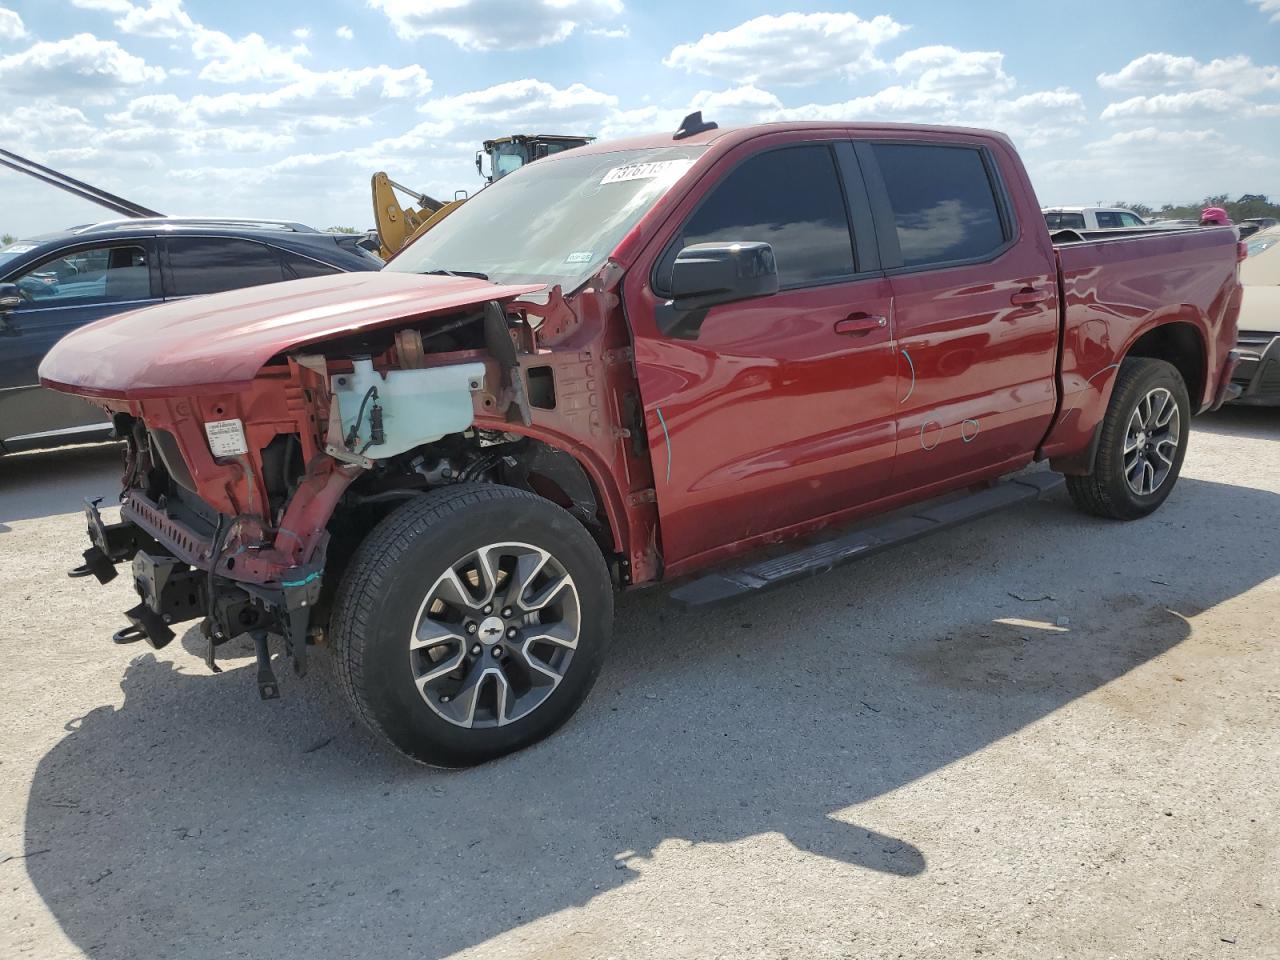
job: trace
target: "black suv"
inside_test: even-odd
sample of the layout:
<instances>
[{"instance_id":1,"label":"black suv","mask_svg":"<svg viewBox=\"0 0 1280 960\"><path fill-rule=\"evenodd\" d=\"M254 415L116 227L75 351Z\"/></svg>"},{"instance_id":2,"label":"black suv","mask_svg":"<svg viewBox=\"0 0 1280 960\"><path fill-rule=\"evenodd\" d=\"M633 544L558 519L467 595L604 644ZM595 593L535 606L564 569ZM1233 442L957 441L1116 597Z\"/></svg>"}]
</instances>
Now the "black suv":
<instances>
[{"instance_id":1,"label":"black suv","mask_svg":"<svg viewBox=\"0 0 1280 960\"><path fill-rule=\"evenodd\" d=\"M165 218L147 218L103 222L15 243L0 249L0 453L104 439L111 429L101 411L82 400L38 387L37 368L48 349L67 332L103 317L175 299L281 281L339 273L380 269L383 263L359 245L360 236L326 233L293 222Z\"/></svg>"}]
</instances>

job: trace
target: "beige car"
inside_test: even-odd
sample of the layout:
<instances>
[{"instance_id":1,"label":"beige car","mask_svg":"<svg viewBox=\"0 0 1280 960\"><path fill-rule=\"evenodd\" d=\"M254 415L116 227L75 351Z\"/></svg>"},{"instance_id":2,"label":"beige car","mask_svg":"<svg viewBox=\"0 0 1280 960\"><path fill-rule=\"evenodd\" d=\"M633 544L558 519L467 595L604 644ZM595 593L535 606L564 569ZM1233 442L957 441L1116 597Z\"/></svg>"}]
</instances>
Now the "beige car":
<instances>
[{"instance_id":1,"label":"beige car","mask_svg":"<svg viewBox=\"0 0 1280 960\"><path fill-rule=\"evenodd\" d=\"M1242 392L1235 402L1247 404L1280 406L1280 225L1256 233L1247 239L1248 257L1241 265L1240 276L1243 287L1243 299L1239 318L1238 348L1241 353L1241 361L1233 377L1233 382L1241 387Z\"/></svg>"}]
</instances>

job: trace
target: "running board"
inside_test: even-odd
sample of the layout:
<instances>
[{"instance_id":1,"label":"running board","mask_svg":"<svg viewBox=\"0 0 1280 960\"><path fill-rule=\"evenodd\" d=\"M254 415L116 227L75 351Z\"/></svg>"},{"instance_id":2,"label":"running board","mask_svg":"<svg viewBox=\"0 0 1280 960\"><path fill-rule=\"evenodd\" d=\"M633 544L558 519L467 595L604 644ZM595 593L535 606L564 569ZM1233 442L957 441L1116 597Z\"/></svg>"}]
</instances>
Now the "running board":
<instances>
[{"instance_id":1,"label":"running board","mask_svg":"<svg viewBox=\"0 0 1280 960\"><path fill-rule=\"evenodd\" d=\"M933 505L925 504L912 514L872 524L835 538L739 569L715 572L677 587L670 592L671 599L686 606L701 606L753 593L807 576L825 572L842 563L872 555L890 547L906 543L936 531L951 528L1010 506L1040 498L1065 483L1062 475L1045 470L1002 481L971 495Z\"/></svg>"}]
</instances>

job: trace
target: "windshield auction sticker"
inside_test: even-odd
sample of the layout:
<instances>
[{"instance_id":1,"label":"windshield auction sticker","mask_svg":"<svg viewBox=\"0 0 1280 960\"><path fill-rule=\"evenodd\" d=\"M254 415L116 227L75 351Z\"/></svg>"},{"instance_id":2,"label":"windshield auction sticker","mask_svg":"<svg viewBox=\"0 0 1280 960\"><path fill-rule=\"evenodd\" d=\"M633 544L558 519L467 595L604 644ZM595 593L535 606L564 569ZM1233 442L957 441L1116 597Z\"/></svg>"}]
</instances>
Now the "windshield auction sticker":
<instances>
[{"instance_id":1,"label":"windshield auction sticker","mask_svg":"<svg viewBox=\"0 0 1280 960\"><path fill-rule=\"evenodd\" d=\"M688 157L675 159L631 164L611 169L600 181L602 185L633 180L650 179L665 176L677 175L689 167L692 162Z\"/></svg>"}]
</instances>

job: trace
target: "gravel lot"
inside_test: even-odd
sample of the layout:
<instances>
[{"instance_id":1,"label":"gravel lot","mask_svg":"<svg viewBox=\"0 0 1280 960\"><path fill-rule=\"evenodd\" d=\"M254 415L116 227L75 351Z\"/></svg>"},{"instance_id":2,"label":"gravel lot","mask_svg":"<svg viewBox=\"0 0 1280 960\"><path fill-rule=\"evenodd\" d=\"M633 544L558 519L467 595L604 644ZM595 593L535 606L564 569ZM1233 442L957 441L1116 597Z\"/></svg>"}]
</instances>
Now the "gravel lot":
<instances>
[{"instance_id":1,"label":"gravel lot","mask_svg":"<svg viewBox=\"0 0 1280 960\"><path fill-rule=\"evenodd\" d=\"M1153 518L1125 525L1074 513L1063 494L758 598L695 613L669 606L661 589L621 599L615 652L585 709L555 738L517 756L460 774L426 771L379 750L346 714L324 662L303 682L282 669L283 701L259 703L247 645L224 653L224 675L208 675L194 630L161 652L109 643L132 599L126 576L105 587L63 576L84 547L79 497L114 493L117 451L106 447L0 459L0 664L9 694L0 721L0 941L4 957L530 957L1116 957L1280 957L1280 413L1234 409L1199 421L1175 496Z\"/></svg>"}]
</instances>

